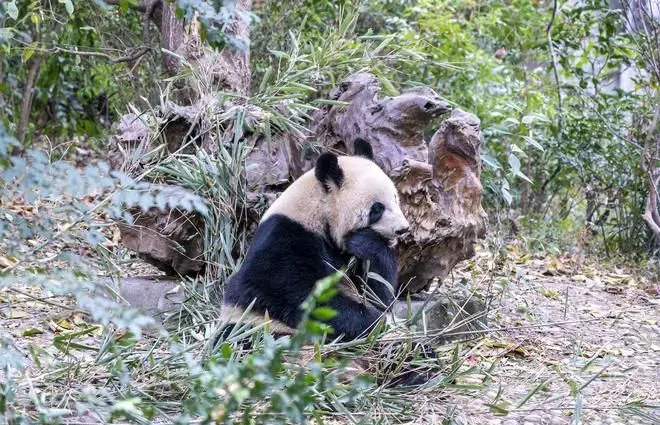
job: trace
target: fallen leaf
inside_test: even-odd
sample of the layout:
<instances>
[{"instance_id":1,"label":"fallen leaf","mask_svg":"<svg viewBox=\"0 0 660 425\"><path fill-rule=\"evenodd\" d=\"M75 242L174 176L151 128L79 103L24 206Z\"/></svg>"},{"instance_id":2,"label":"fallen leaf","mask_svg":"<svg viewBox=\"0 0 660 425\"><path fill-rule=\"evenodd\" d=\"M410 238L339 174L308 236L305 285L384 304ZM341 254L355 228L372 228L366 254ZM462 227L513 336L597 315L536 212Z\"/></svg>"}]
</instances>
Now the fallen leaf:
<instances>
[{"instance_id":1,"label":"fallen leaf","mask_svg":"<svg viewBox=\"0 0 660 425\"><path fill-rule=\"evenodd\" d=\"M28 316L28 313L22 310L14 309L13 309L8 312L6 317L10 319L17 319L24 318Z\"/></svg>"},{"instance_id":2,"label":"fallen leaf","mask_svg":"<svg viewBox=\"0 0 660 425\"><path fill-rule=\"evenodd\" d=\"M43 334L43 331L41 329L35 328L28 328L23 331L23 336L29 337L32 336L40 334Z\"/></svg>"},{"instance_id":3,"label":"fallen leaf","mask_svg":"<svg viewBox=\"0 0 660 425\"><path fill-rule=\"evenodd\" d=\"M635 353L635 351L631 349L627 348L622 348L620 351L622 355L626 357L630 357L634 355Z\"/></svg>"},{"instance_id":4,"label":"fallen leaf","mask_svg":"<svg viewBox=\"0 0 660 425\"><path fill-rule=\"evenodd\" d=\"M76 328L76 327L70 320L66 319L63 319L58 322L57 321L57 326L60 328L68 330L72 330Z\"/></svg>"},{"instance_id":5,"label":"fallen leaf","mask_svg":"<svg viewBox=\"0 0 660 425\"><path fill-rule=\"evenodd\" d=\"M553 299L557 298L559 294L555 291L551 289L543 288L537 289L537 291L540 295L541 295L547 298Z\"/></svg>"},{"instance_id":6,"label":"fallen leaf","mask_svg":"<svg viewBox=\"0 0 660 425\"><path fill-rule=\"evenodd\" d=\"M530 353L529 352L528 350L521 346L517 346L517 347L510 351L513 353L518 355L522 357L528 357Z\"/></svg>"},{"instance_id":7,"label":"fallen leaf","mask_svg":"<svg viewBox=\"0 0 660 425\"><path fill-rule=\"evenodd\" d=\"M81 313L75 313L73 316L73 323L78 326L87 325L87 323L83 318L83 314Z\"/></svg>"},{"instance_id":8,"label":"fallen leaf","mask_svg":"<svg viewBox=\"0 0 660 425\"><path fill-rule=\"evenodd\" d=\"M0 267L6 268L8 267L12 267L16 262L17 261L16 258L10 258L2 256L0 256Z\"/></svg>"}]
</instances>

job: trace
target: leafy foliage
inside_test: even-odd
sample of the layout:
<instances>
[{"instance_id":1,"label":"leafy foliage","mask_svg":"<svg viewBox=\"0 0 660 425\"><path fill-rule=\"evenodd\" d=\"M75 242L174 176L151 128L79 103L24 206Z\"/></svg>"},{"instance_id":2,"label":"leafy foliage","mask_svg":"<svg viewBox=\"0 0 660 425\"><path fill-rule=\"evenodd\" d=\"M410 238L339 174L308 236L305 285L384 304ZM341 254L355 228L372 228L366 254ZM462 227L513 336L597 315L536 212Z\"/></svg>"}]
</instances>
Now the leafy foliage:
<instances>
[{"instance_id":1,"label":"leafy foliage","mask_svg":"<svg viewBox=\"0 0 660 425\"><path fill-rule=\"evenodd\" d=\"M177 17L190 21L195 13L201 25L201 38L217 49L229 48L244 51L249 50L249 40L244 39L234 36L230 36L223 30L235 20L240 19L249 24L256 16L249 11L241 9L235 0L224 1L218 0L209 1L197 0L177 0Z\"/></svg>"},{"instance_id":2,"label":"leafy foliage","mask_svg":"<svg viewBox=\"0 0 660 425\"><path fill-rule=\"evenodd\" d=\"M302 305L303 315L297 333L291 337L275 339L268 333L259 332L252 335L252 341L258 349L245 357L229 342L238 341L245 337L240 326L228 336L228 340L221 342L204 367L195 364L192 369L194 375L188 400L184 405L184 413L177 423L186 424L195 417L201 417L203 423L231 423L235 421L246 424L269 423L275 424L302 423L317 409L328 408L327 402L347 405L364 396L363 391L369 383L359 378L350 384L342 384L337 373L342 370L332 361L320 361L320 352L304 367L286 362L286 358L300 357L305 343L309 340L323 341L328 326L314 319L329 308L319 306L330 299L336 292L335 285L342 279L339 273L318 282L312 294Z\"/></svg>"},{"instance_id":3,"label":"leafy foliage","mask_svg":"<svg viewBox=\"0 0 660 425\"><path fill-rule=\"evenodd\" d=\"M0 225L0 237L3 241L1 255L0 288L15 291L22 287L40 287L42 292L54 295L73 295L79 307L89 312L94 323L100 325L105 338L110 338L120 329L139 339L145 329L157 329L155 321L116 300L106 286L102 264L109 259L107 250L104 246L108 236L103 232L107 226L100 217L131 220L130 208L147 209L158 206L195 210L202 214L206 213L205 203L197 196L165 198L162 206L159 201L165 194L151 193L144 184L137 183L122 173L112 171L102 163L78 169L70 162L51 159L46 151L28 150L25 156L10 156L8 146L17 145L16 141L8 138L3 129L0 145L3 153L0 163L3 169L1 180L4 189L0 201L0 214L4 218ZM14 372L21 369L25 358L17 358L15 347L3 330L0 356L3 360L4 380L0 385L0 416L12 423L29 423L28 418L15 411L14 403L22 404L17 384L13 379ZM85 349L86 345L72 343L74 339L84 337L98 328L91 326L78 333L72 333L58 344L57 337L54 343L55 347L67 354L72 350ZM36 407L46 423L62 415L42 405L43 399ZM86 250L96 251L94 256L79 253ZM105 350L115 343L107 340Z\"/></svg>"},{"instance_id":4,"label":"leafy foliage","mask_svg":"<svg viewBox=\"0 0 660 425\"><path fill-rule=\"evenodd\" d=\"M390 81L401 81L401 87L420 84L428 85L463 109L473 112L481 119L484 138L483 155L486 201L492 210L500 211L513 208L530 221L547 226L570 217L585 224L595 238L602 239L598 249L637 253L652 250L653 242L641 216L647 189L640 159L641 155L635 111L647 111L647 121L653 113L654 95L640 88L654 83L644 76L636 35L627 31L622 10L611 8L608 1L594 0L577 4L561 3L551 26L552 9L530 1L489 1L476 3L466 0L423 0L413 4L375 1L365 3L353 30L359 39L382 39L382 44L373 49L379 52L409 53L415 60L384 60ZM266 3L270 19L256 37L257 57L269 57L265 47L288 45L277 25L297 27L314 46L328 40L326 23L342 19L350 8L322 2L302 2L293 14L277 3ZM347 59L338 61L349 65L348 73L360 70ZM554 66L559 72L559 87L550 71ZM552 42L558 63L553 62L549 49Z\"/></svg>"},{"instance_id":5,"label":"leafy foliage","mask_svg":"<svg viewBox=\"0 0 660 425\"><path fill-rule=\"evenodd\" d=\"M26 96L32 96L32 102L27 141L34 135L67 140L74 136L96 139L102 136L115 118L117 110L122 110L128 101L136 99L133 93L147 92L143 83L149 69L153 70L153 63L147 58L143 67L133 67L126 63L114 63L100 56L121 57L124 51L140 44L142 26L136 15L114 13L99 3L64 1L53 3L20 1L6 2L7 8L1 15L0 63L0 118L11 132L16 132L21 119L23 102ZM30 90L28 82L32 70L34 74L34 90Z\"/></svg>"}]
</instances>

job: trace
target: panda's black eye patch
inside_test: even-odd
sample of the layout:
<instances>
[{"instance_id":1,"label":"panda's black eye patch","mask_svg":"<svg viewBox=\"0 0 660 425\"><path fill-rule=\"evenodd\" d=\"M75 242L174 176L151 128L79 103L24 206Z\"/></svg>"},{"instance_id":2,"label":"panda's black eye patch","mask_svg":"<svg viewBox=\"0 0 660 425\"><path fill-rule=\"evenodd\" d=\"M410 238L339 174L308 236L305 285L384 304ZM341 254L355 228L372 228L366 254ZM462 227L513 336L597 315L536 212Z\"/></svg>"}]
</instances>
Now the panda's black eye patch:
<instances>
[{"instance_id":1,"label":"panda's black eye patch","mask_svg":"<svg viewBox=\"0 0 660 425\"><path fill-rule=\"evenodd\" d=\"M370 225L378 221L382 216L385 210L385 208L383 204L379 202L374 202L376 203L373 203L370 209L369 216L369 222L368 224Z\"/></svg>"}]
</instances>

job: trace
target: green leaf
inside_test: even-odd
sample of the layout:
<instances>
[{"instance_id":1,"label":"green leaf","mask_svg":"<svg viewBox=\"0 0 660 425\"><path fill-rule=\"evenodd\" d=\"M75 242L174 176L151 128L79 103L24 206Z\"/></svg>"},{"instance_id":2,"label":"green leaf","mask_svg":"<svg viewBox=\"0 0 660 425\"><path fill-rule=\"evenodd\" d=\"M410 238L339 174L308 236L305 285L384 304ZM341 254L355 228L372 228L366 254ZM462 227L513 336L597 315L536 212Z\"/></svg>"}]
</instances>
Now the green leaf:
<instances>
[{"instance_id":1,"label":"green leaf","mask_svg":"<svg viewBox=\"0 0 660 425\"><path fill-rule=\"evenodd\" d=\"M511 205L513 198L508 189L503 187L502 186L501 191L502 195L508 205Z\"/></svg>"},{"instance_id":2,"label":"green leaf","mask_svg":"<svg viewBox=\"0 0 660 425\"><path fill-rule=\"evenodd\" d=\"M326 333L332 333L334 332L333 328L325 324L318 322L313 321L309 321L307 324L307 329L311 334L316 335L322 335Z\"/></svg>"},{"instance_id":3,"label":"green leaf","mask_svg":"<svg viewBox=\"0 0 660 425\"><path fill-rule=\"evenodd\" d=\"M380 44L380 45L375 48L371 53L374 55L376 55L388 45L389 45L392 40L394 40L394 36L388 36L390 37L386 37Z\"/></svg>"},{"instance_id":4,"label":"green leaf","mask_svg":"<svg viewBox=\"0 0 660 425\"><path fill-rule=\"evenodd\" d=\"M259 87L259 91L260 93L264 92L268 83L273 72L273 69L271 65L270 67L268 67L262 78L262 80Z\"/></svg>"},{"instance_id":5,"label":"green leaf","mask_svg":"<svg viewBox=\"0 0 660 425\"><path fill-rule=\"evenodd\" d=\"M384 93L394 96L399 94L399 92L388 78L381 78L381 85L382 83Z\"/></svg>"},{"instance_id":6,"label":"green leaf","mask_svg":"<svg viewBox=\"0 0 660 425\"><path fill-rule=\"evenodd\" d=\"M530 183L531 184L533 183L531 179L524 174L524 173L520 171L515 175Z\"/></svg>"},{"instance_id":7,"label":"green leaf","mask_svg":"<svg viewBox=\"0 0 660 425\"><path fill-rule=\"evenodd\" d=\"M531 397L533 397L536 393L545 388L547 388L547 384L552 380L550 379L544 379L534 388L530 391L516 407L517 409L520 408L528 402Z\"/></svg>"},{"instance_id":8,"label":"green leaf","mask_svg":"<svg viewBox=\"0 0 660 425\"><path fill-rule=\"evenodd\" d=\"M349 104L349 102L328 99L318 98L320 99L316 99L311 102L313 104L329 105L336 106L345 106Z\"/></svg>"},{"instance_id":9,"label":"green leaf","mask_svg":"<svg viewBox=\"0 0 660 425\"><path fill-rule=\"evenodd\" d=\"M66 10L69 15L72 15L74 11L74 7L72 1L70 0L58 0L59 3L63 3L65 6Z\"/></svg>"},{"instance_id":10,"label":"green leaf","mask_svg":"<svg viewBox=\"0 0 660 425\"><path fill-rule=\"evenodd\" d=\"M290 84L289 85L299 89L315 92L317 91L314 87L300 83L293 81L288 83Z\"/></svg>"},{"instance_id":11,"label":"green leaf","mask_svg":"<svg viewBox=\"0 0 660 425\"><path fill-rule=\"evenodd\" d=\"M503 402L497 405L493 404L483 404L488 407L489 407L492 413L497 416L505 416L509 414L508 405L507 403Z\"/></svg>"},{"instance_id":12,"label":"green leaf","mask_svg":"<svg viewBox=\"0 0 660 425\"><path fill-rule=\"evenodd\" d=\"M540 150L540 151L544 151L544 150L543 146L532 138L528 136L521 136L526 142L528 144Z\"/></svg>"},{"instance_id":13,"label":"green leaf","mask_svg":"<svg viewBox=\"0 0 660 425\"><path fill-rule=\"evenodd\" d=\"M324 291L316 297L317 302L322 303L328 302L330 300L339 292L337 288L332 288Z\"/></svg>"},{"instance_id":14,"label":"green leaf","mask_svg":"<svg viewBox=\"0 0 660 425\"><path fill-rule=\"evenodd\" d=\"M277 50L269 50L271 54L280 59L290 59L290 56L285 52Z\"/></svg>"},{"instance_id":15,"label":"green leaf","mask_svg":"<svg viewBox=\"0 0 660 425\"><path fill-rule=\"evenodd\" d=\"M226 360L230 359L231 356L233 352L233 349L231 345L226 340L222 345L218 351L222 356Z\"/></svg>"},{"instance_id":16,"label":"green leaf","mask_svg":"<svg viewBox=\"0 0 660 425\"><path fill-rule=\"evenodd\" d=\"M27 48L23 51L22 56L22 60L24 63L28 61L34 53L36 51L32 48Z\"/></svg>"},{"instance_id":17,"label":"green leaf","mask_svg":"<svg viewBox=\"0 0 660 425\"><path fill-rule=\"evenodd\" d=\"M501 169L502 167L498 160L497 159L486 153L482 153L481 156L481 160L489 166L495 169Z\"/></svg>"},{"instance_id":18,"label":"green leaf","mask_svg":"<svg viewBox=\"0 0 660 425\"><path fill-rule=\"evenodd\" d=\"M39 334L43 334L43 331L40 329L32 327L32 328L25 329L23 332L23 336L29 337L30 336L38 335Z\"/></svg>"},{"instance_id":19,"label":"green leaf","mask_svg":"<svg viewBox=\"0 0 660 425\"><path fill-rule=\"evenodd\" d=\"M510 153L508 157L508 162L511 168L511 172L513 175L517 175L520 171L521 164L519 159L512 153Z\"/></svg>"},{"instance_id":20,"label":"green leaf","mask_svg":"<svg viewBox=\"0 0 660 425\"><path fill-rule=\"evenodd\" d=\"M337 315L337 312L333 309L329 307L321 306L323 307L319 307L315 308L312 312L312 316L316 319L322 321L327 321L331 319Z\"/></svg>"},{"instance_id":21,"label":"green leaf","mask_svg":"<svg viewBox=\"0 0 660 425\"><path fill-rule=\"evenodd\" d=\"M513 152L516 152L522 154L524 158L526 155L526 154L521 148L514 144L510 144L510 147Z\"/></svg>"},{"instance_id":22,"label":"green leaf","mask_svg":"<svg viewBox=\"0 0 660 425\"><path fill-rule=\"evenodd\" d=\"M128 0L120 0L119 4L120 8L120 10L122 13L126 13L128 10L130 5L130 1ZM182 15L180 18L179 14L180 8L177 7L176 10L176 16L177 18L182 19Z\"/></svg>"},{"instance_id":23,"label":"green leaf","mask_svg":"<svg viewBox=\"0 0 660 425\"><path fill-rule=\"evenodd\" d=\"M66 354L69 353L69 349L84 350L94 351L98 348L88 345L79 343L72 341L76 338L87 335L97 330L99 326L92 326L85 329L79 331L69 332L62 333L62 334L55 337L53 341L53 345L59 350Z\"/></svg>"},{"instance_id":24,"label":"green leaf","mask_svg":"<svg viewBox=\"0 0 660 425\"><path fill-rule=\"evenodd\" d=\"M8 28L4 27L6 28L0 28L0 43L3 43L10 39L11 39L13 32L12 28Z\"/></svg>"},{"instance_id":25,"label":"green leaf","mask_svg":"<svg viewBox=\"0 0 660 425\"><path fill-rule=\"evenodd\" d=\"M535 113L531 113L528 115L523 116L521 120L522 124L528 125L535 121L539 121L547 123L551 121L545 116L541 114Z\"/></svg>"},{"instance_id":26,"label":"green leaf","mask_svg":"<svg viewBox=\"0 0 660 425\"><path fill-rule=\"evenodd\" d=\"M12 19L16 20L18 17L19 12L15 2L15 0L12 1L6 4L6 9L7 13Z\"/></svg>"}]
</instances>

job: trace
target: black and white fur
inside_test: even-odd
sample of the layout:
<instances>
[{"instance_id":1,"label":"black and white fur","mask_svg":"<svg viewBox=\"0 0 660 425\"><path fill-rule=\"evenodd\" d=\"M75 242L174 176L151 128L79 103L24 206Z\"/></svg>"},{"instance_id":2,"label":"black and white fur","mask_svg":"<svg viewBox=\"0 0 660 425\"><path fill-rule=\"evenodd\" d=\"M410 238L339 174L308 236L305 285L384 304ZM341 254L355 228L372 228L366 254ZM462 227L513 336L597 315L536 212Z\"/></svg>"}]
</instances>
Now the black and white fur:
<instances>
[{"instance_id":1,"label":"black and white fur","mask_svg":"<svg viewBox=\"0 0 660 425\"><path fill-rule=\"evenodd\" d=\"M409 225L400 208L397 191L392 181L374 162L371 147L366 141L359 139L355 142L356 156L338 156L326 152L318 158L315 168L299 178L275 201L262 218L251 245L239 270L231 277L226 286L222 309L223 318L228 322L236 322L245 313L245 309L252 304L249 320L259 322L267 314L271 321L271 329L277 333L292 333L301 319L300 305L309 296L317 281L345 267L352 256L358 259L358 267L341 286L341 291L328 303L338 314L328 322L336 332L331 336L350 340L366 335L381 318L384 312L359 296L362 288L360 276L367 268L389 282L396 293L397 287L397 266L396 257L391 241L408 230ZM381 282L375 279L363 280L386 306L393 302L395 294Z\"/></svg>"}]
</instances>

